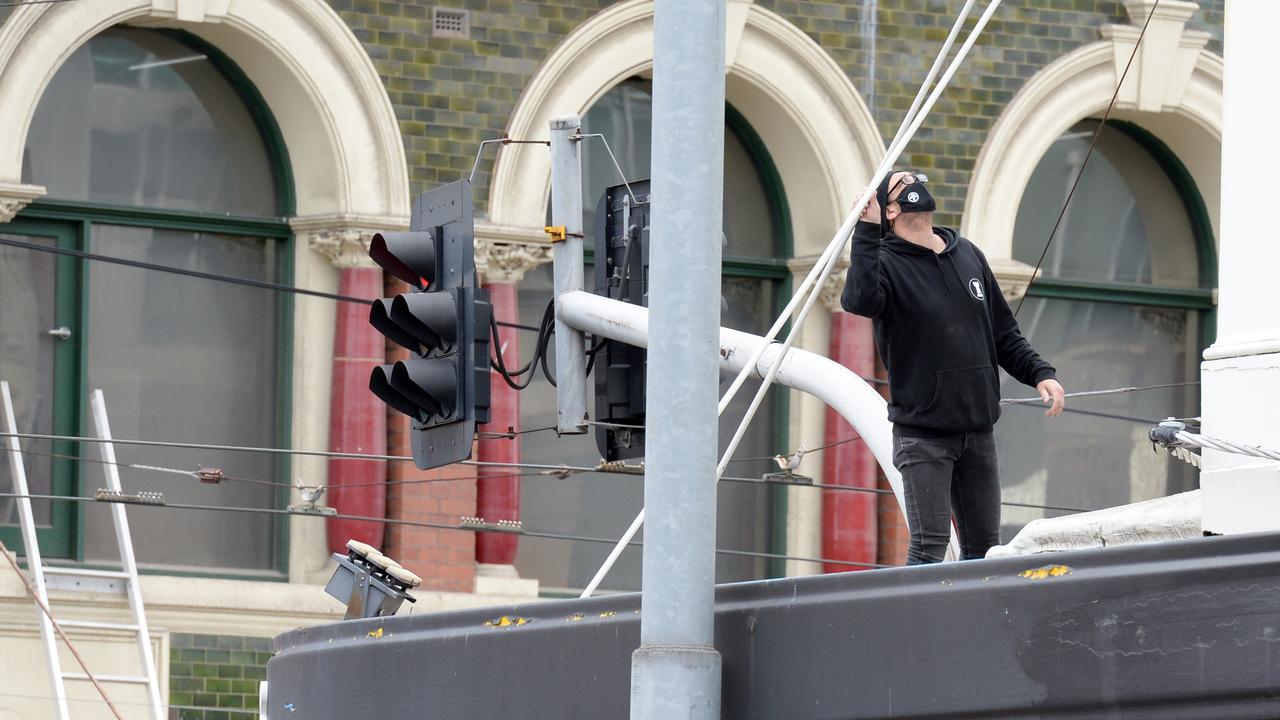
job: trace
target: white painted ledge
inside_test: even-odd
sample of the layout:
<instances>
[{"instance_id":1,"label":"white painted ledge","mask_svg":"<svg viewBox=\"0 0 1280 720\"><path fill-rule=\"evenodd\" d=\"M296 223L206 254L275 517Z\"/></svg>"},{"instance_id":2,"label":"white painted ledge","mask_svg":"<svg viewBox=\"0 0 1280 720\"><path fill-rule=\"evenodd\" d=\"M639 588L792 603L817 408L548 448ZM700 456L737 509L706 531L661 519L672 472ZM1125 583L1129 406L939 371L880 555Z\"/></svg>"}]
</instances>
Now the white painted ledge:
<instances>
[{"instance_id":1,"label":"white painted ledge","mask_svg":"<svg viewBox=\"0 0 1280 720\"><path fill-rule=\"evenodd\" d=\"M1162 498L1084 513L1060 517L1035 520L1028 524L1008 544L992 548L986 555L990 558L1056 552L1113 546L1142 544L1202 537L1201 518L1201 490L1195 490Z\"/></svg>"}]
</instances>

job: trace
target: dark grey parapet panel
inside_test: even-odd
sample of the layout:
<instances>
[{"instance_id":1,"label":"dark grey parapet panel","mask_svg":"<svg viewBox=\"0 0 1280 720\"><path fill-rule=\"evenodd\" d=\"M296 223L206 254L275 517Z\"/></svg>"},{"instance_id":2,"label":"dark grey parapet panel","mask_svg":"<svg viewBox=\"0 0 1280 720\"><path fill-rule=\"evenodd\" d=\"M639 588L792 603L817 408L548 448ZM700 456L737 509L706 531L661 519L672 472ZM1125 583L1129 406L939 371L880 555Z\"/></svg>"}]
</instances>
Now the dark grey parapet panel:
<instances>
[{"instance_id":1,"label":"dark grey parapet panel","mask_svg":"<svg viewBox=\"0 0 1280 720\"><path fill-rule=\"evenodd\" d=\"M993 718L1226 719L1280 717L1280 534L1263 534L727 585L717 588L716 646L723 658L723 709L725 718ZM631 653L639 644L639 595L629 594L580 600L545 601L493 609L351 621L298 630L278 636L268 670L271 720L470 718L626 718Z\"/></svg>"}]
</instances>

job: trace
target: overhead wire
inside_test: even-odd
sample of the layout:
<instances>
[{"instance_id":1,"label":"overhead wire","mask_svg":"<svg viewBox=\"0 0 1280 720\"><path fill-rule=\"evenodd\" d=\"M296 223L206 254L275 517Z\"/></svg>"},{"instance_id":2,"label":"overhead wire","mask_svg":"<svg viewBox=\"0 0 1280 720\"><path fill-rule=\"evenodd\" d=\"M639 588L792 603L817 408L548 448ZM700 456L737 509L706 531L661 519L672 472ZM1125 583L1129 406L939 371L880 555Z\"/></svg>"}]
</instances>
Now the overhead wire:
<instances>
[{"instance_id":1,"label":"overhead wire","mask_svg":"<svg viewBox=\"0 0 1280 720\"><path fill-rule=\"evenodd\" d=\"M268 486L302 490L313 490L323 487L327 489L341 489L374 486L394 486L475 481L483 476L466 476L376 481L361 483L346 483L335 486L308 485L300 481L296 484L224 474L219 474L220 481L249 483ZM814 482L799 482L780 479L723 476L722 481L738 484L797 487L881 495L891 495L893 490ZM555 466L555 469L544 469L532 472L484 476L483 479L562 477L568 474L592 473L635 478L639 475L587 467ZM50 453L23 449L22 454L146 470L158 470L199 478L198 472L120 462L113 463L105 460L59 453ZM1002 505L1068 512L1088 512L1085 508L1006 502ZM852 437L816 449L812 452L856 440L861 438ZM759 460L773 458L755 458Z\"/></svg>"},{"instance_id":2,"label":"overhead wire","mask_svg":"<svg viewBox=\"0 0 1280 720\"><path fill-rule=\"evenodd\" d=\"M1064 218L1096 145L1097 141L1111 114L1121 89L1138 51L1146 31L1159 4L1159 0L1155 0L1142 27L1103 116L1094 132L1087 150L1078 169L1062 208L1058 215L1030 277L1027 288L1014 311L1015 319L1037 278L1041 266Z\"/></svg>"},{"instance_id":3,"label":"overhead wire","mask_svg":"<svg viewBox=\"0 0 1280 720\"><path fill-rule=\"evenodd\" d=\"M172 503L166 501L160 504L144 503L122 503L135 507L153 509L170 509L213 512L233 512L251 514L314 517L322 519L339 519L401 526L476 533L488 532L558 540L613 544L614 540L610 539L541 530L533 530L521 528L499 529L427 521L354 515L341 513L333 514L322 514L306 510ZM883 567L887 566L834 559L799 556L744 550L718 548L714 551L719 554L843 565L854 567ZM0 493L0 498L64 502L95 503L106 502L90 497L26 493ZM642 546L643 542L633 541L632 546Z\"/></svg>"}]
</instances>

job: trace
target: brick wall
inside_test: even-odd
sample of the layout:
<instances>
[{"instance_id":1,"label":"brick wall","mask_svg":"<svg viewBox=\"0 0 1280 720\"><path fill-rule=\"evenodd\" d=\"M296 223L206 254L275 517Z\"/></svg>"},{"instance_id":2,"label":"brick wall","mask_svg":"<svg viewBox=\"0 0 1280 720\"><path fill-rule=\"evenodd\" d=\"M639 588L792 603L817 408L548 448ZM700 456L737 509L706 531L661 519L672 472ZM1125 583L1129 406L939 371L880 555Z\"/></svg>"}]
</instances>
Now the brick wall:
<instances>
[{"instance_id":1,"label":"brick wall","mask_svg":"<svg viewBox=\"0 0 1280 720\"><path fill-rule=\"evenodd\" d=\"M389 462L388 467L388 486L387 509L388 517L407 521L457 525L461 516L476 514L476 467L469 465L454 465L429 471L420 471L411 462ZM474 588L475 560L475 536L471 532L392 524L387 527L384 553L423 579L422 589L462 592L472 592ZM388 408L388 455L411 455L409 418ZM408 351L388 341L387 346L388 363L408 358ZM387 297L408 291L407 285L393 280L387 287Z\"/></svg>"},{"instance_id":2,"label":"brick wall","mask_svg":"<svg viewBox=\"0 0 1280 720\"><path fill-rule=\"evenodd\" d=\"M259 682L266 678L266 665L272 654L270 638L184 634L170 635L171 648L169 700L172 718L180 720L236 720L257 717Z\"/></svg>"},{"instance_id":3,"label":"brick wall","mask_svg":"<svg viewBox=\"0 0 1280 720\"><path fill-rule=\"evenodd\" d=\"M1106 24L1130 24L1122 3L1115 0L1044 0L1002 4L898 164L927 172L939 204L938 223L958 227L972 169L990 129L1005 106L1032 75L1057 58L1099 38L1098 28ZM875 79L869 83L868 42L864 39L863 2L815 2L791 0L758 0L757 4L781 14L820 44L846 72L869 105L886 141L892 138L963 3L958 0L881 0L877 3L875 45ZM1221 54L1223 0L1204 0L1189 26L1213 34L1209 49Z\"/></svg>"},{"instance_id":4,"label":"brick wall","mask_svg":"<svg viewBox=\"0 0 1280 720\"><path fill-rule=\"evenodd\" d=\"M553 0L542 2L507 0L449 0L438 4L470 10L471 39L431 37L431 8L414 2L377 2L373 0L329 0L367 49L385 83L403 131L413 193L453 180L470 169L479 140L500 136L520 94L544 58L561 39L597 11L613 3L603 0ZM1005 105L1033 74L1059 56L1099 39L1098 28L1105 24L1128 24L1128 16L1119 0L1044 0L1034 3L1003 3L902 161L930 174L943 223L957 226L971 170L990 128ZM757 5L778 13L814 39L842 67L862 93L885 137L891 138L962 4L961 0L879 0L876 5L875 79L869 83L868 44L862 22L866 1L758 0ZM1190 26L1213 34L1209 49L1220 54L1224 0L1203 0ZM483 210L494 156L486 153L476 179L476 209Z\"/></svg>"}]
</instances>

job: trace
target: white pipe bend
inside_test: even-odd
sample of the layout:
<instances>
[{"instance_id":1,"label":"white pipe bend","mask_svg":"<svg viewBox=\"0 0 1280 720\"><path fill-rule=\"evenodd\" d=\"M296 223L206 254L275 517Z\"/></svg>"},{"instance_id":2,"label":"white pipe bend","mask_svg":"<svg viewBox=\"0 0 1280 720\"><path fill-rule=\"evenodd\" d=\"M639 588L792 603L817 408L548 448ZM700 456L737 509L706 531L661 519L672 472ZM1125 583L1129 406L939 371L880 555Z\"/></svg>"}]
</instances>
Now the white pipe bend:
<instances>
[{"instance_id":1,"label":"white pipe bend","mask_svg":"<svg viewBox=\"0 0 1280 720\"><path fill-rule=\"evenodd\" d=\"M901 478L892 461L892 427L887 418L886 402L873 388L849 369L821 355L793 348L787 353L777 373L776 382L809 393L828 404L848 422L866 443L883 470L906 517ZM583 292L561 294L556 302L565 322L579 330L641 347L648 347L648 313L646 308ZM781 344L752 334L721 327L719 350L721 370L724 374L737 374L763 344L767 346L752 371L755 377L763 378L781 354Z\"/></svg>"}]
</instances>

